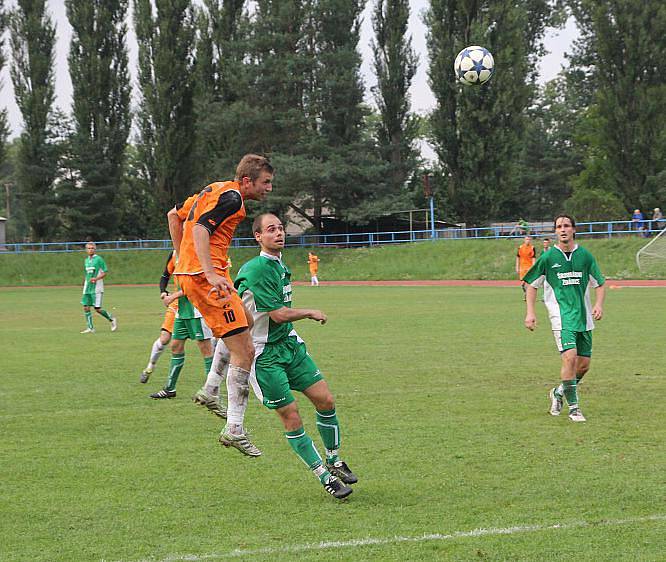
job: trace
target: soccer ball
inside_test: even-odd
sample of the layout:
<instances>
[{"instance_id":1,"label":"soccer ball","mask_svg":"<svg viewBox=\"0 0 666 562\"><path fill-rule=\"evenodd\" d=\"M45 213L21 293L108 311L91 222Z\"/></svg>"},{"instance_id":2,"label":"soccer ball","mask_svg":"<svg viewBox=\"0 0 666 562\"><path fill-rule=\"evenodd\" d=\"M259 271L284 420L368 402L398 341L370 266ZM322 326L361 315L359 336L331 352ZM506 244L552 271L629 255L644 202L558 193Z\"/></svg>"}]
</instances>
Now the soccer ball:
<instances>
[{"instance_id":1,"label":"soccer ball","mask_svg":"<svg viewBox=\"0 0 666 562\"><path fill-rule=\"evenodd\" d=\"M492 76L494 72L494 60L490 52L485 48L478 46L469 46L462 50L455 59L454 68L457 80L465 85L482 84L488 81Z\"/></svg>"}]
</instances>

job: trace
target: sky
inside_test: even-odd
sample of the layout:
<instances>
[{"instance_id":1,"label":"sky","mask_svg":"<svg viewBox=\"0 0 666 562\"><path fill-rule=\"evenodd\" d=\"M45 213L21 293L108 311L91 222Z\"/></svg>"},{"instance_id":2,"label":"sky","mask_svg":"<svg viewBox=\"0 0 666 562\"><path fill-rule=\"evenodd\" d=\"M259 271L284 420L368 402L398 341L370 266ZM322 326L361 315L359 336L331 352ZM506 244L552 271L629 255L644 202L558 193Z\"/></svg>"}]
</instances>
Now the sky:
<instances>
[{"instance_id":1,"label":"sky","mask_svg":"<svg viewBox=\"0 0 666 562\"><path fill-rule=\"evenodd\" d=\"M412 109L419 113L427 112L435 106L435 100L428 85L427 70L427 61L426 28L423 22L423 14L429 4L428 0L411 0L411 13L409 31L412 38L412 44L419 57L419 65L410 90ZM67 57L71 31L65 12L64 0L48 0L47 5L56 26L57 37L56 56L56 106L68 112L71 102L72 87L67 66ZM578 34L573 19L569 21L563 30L548 30L545 40L546 47L549 52L540 62L540 82L544 83L555 77L565 63L564 55ZM372 69L372 52L370 46L372 35L371 13L375 1L368 1L363 13L362 36L358 47L363 56L362 72L366 88L366 98L369 103L373 100L368 90L376 83ZM18 136L22 127L22 120L14 99L14 94L7 66L0 75L0 106L8 110L11 137ZM136 87L136 75L134 68L136 53L133 31L129 25L128 43L130 50L130 63L133 79L133 86ZM7 9L14 8L14 2L10 0L5 3ZM7 39L5 45L5 55L9 58ZM457 53L452 53L451 65ZM502 54L494 53L495 59Z\"/></svg>"}]
</instances>

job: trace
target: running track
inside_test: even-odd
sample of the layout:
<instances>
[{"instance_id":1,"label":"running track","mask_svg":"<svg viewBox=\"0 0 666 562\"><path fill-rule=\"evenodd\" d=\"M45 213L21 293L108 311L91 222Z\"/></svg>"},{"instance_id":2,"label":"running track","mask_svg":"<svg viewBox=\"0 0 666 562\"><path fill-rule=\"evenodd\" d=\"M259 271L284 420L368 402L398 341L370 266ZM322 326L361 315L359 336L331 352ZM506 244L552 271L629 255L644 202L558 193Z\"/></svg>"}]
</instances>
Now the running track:
<instances>
[{"instance_id":1,"label":"running track","mask_svg":"<svg viewBox=\"0 0 666 562\"><path fill-rule=\"evenodd\" d=\"M351 281L321 281L319 285L326 286L456 286L479 287L514 287L519 286L520 282L516 280L377 280ZM666 287L666 280L617 280L607 279L607 286L612 289L627 287ZM80 285L64 285L60 286L12 286L0 287L0 289L15 289L71 287L80 287ZM122 287L139 287L150 286L157 287L157 284L109 284L109 287L115 286ZM307 281L294 281L293 284L297 286L306 286L311 284Z\"/></svg>"}]
</instances>

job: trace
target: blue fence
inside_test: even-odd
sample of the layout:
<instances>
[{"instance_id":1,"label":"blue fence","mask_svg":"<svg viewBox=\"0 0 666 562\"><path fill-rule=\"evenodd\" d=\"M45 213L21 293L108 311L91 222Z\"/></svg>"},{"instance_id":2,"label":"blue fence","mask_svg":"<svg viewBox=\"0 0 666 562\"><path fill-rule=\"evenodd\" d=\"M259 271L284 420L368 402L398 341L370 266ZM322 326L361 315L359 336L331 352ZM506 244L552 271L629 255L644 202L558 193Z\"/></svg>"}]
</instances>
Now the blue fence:
<instances>
[{"instance_id":1,"label":"blue fence","mask_svg":"<svg viewBox=\"0 0 666 562\"><path fill-rule=\"evenodd\" d=\"M422 230L340 234L287 236L286 246L294 247L333 247L346 248L426 241L432 240L432 230ZM659 232L666 227L666 221L655 221L645 220L641 229L631 221L610 221L577 223L577 235L581 237L608 238L628 235L649 237ZM459 240L468 239L506 239L523 237L525 232L504 223L500 225L475 228L444 228L435 230L435 239ZM16 243L0 245L0 254L82 252L85 248L85 241L69 242ZM171 240L165 240L131 240L97 241L97 248L101 251L155 250L171 250ZM531 223L529 233L534 237L553 236L552 223ZM254 238L235 238L232 243L232 247L256 247Z\"/></svg>"}]
</instances>

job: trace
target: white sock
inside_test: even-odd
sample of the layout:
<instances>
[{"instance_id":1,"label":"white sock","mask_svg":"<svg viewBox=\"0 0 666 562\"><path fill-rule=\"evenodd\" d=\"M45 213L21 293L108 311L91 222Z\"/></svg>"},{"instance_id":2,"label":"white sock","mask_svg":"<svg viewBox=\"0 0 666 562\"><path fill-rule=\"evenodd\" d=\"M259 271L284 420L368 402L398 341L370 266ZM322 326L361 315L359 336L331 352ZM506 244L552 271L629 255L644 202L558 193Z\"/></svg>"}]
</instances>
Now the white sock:
<instances>
[{"instance_id":1,"label":"white sock","mask_svg":"<svg viewBox=\"0 0 666 562\"><path fill-rule=\"evenodd\" d=\"M152 344L151 354L148 366L148 368L153 368L166 347L161 342L159 338Z\"/></svg>"},{"instance_id":2,"label":"white sock","mask_svg":"<svg viewBox=\"0 0 666 562\"><path fill-rule=\"evenodd\" d=\"M219 396L221 383L225 380L229 366L230 354L221 337L217 342L210 371L209 372L204 387L205 391L214 396Z\"/></svg>"},{"instance_id":3,"label":"white sock","mask_svg":"<svg viewBox=\"0 0 666 562\"><path fill-rule=\"evenodd\" d=\"M244 414L248 404L249 388L249 378L250 372L235 365L230 365L228 371L226 382L228 396L227 417L227 422L226 431L237 435L243 433L243 426Z\"/></svg>"}]
</instances>

